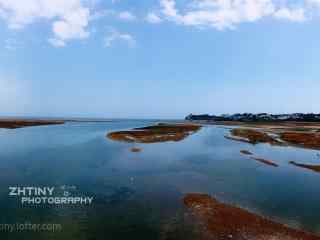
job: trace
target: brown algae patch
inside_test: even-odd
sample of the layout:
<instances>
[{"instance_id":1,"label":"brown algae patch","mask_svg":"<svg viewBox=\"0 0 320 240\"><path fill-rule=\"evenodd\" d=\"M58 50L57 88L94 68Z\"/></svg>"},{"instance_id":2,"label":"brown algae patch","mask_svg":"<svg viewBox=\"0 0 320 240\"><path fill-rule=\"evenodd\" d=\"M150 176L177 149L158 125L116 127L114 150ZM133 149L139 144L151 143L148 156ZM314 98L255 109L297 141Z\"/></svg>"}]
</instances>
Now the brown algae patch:
<instances>
[{"instance_id":1,"label":"brown algae patch","mask_svg":"<svg viewBox=\"0 0 320 240\"><path fill-rule=\"evenodd\" d=\"M254 160L270 166L276 167L280 166L279 165L270 160L262 159L264 158L258 158L252 157L250 158Z\"/></svg>"},{"instance_id":2,"label":"brown algae patch","mask_svg":"<svg viewBox=\"0 0 320 240\"><path fill-rule=\"evenodd\" d=\"M288 163L298 167L307 169L320 173L320 165L315 165L305 164L297 163L293 161L291 161Z\"/></svg>"},{"instance_id":3,"label":"brown algae patch","mask_svg":"<svg viewBox=\"0 0 320 240\"><path fill-rule=\"evenodd\" d=\"M245 155L252 155L254 154L247 150L240 150L240 154L241 153Z\"/></svg>"},{"instance_id":4,"label":"brown algae patch","mask_svg":"<svg viewBox=\"0 0 320 240\"><path fill-rule=\"evenodd\" d=\"M232 137L226 137L233 140L237 140L247 142L252 144L263 143L269 143L273 145L277 145L281 144L279 141L274 138L270 136L266 133L258 130L247 128L235 128L230 131Z\"/></svg>"},{"instance_id":5,"label":"brown algae patch","mask_svg":"<svg viewBox=\"0 0 320 240\"><path fill-rule=\"evenodd\" d=\"M152 143L172 141L180 141L199 130L201 127L200 125L192 124L169 124L161 123L156 125L139 128L131 129L133 130L112 132L107 134L107 137L115 141L119 141L131 143L131 142L144 143Z\"/></svg>"},{"instance_id":6,"label":"brown algae patch","mask_svg":"<svg viewBox=\"0 0 320 240\"><path fill-rule=\"evenodd\" d=\"M280 134L280 139L289 143L302 146L307 148L311 148L320 149L320 133L310 132L284 132Z\"/></svg>"},{"instance_id":7,"label":"brown algae patch","mask_svg":"<svg viewBox=\"0 0 320 240\"><path fill-rule=\"evenodd\" d=\"M320 237L304 231L291 228L279 223L274 222L263 217L250 212L241 208L225 204L220 202L206 194L192 193L186 195L183 200L184 204L192 213L199 223L200 221L205 227L202 229L203 233L203 239L219 239L223 240L230 239L242 240L247 239L272 240L319 240Z\"/></svg>"}]
</instances>

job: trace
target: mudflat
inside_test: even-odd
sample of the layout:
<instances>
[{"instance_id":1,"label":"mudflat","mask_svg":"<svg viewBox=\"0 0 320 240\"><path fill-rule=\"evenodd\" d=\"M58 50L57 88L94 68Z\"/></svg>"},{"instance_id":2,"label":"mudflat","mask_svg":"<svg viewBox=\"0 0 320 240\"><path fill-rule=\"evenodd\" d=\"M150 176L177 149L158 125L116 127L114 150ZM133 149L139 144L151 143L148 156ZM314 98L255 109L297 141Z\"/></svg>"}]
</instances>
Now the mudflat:
<instances>
[{"instance_id":1,"label":"mudflat","mask_svg":"<svg viewBox=\"0 0 320 240\"><path fill-rule=\"evenodd\" d=\"M58 120L28 120L10 119L4 119L0 120L0 128L14 129L18 128L35 126L48 125L60 124L64 124L65 122L66 121Z\"/></svg>"},{"instance_id":2,"label":"mudflat","mask_svg":"<svg viewBox=\"0 0 320 240\"><path fill-rule=\"evenodd\" d=\"M293 145L299 147L307 148L312 149L320 149L320 123L316 122L315 123L307 122L272 122L260 123L254 122L248 123L238 122L222 122L226 125L240 126L231 130L230 131L230 136L226 136L227 139L240 141L247 142L252 144L263 143L268 143L272 145L280 145L284 146ZM219 126L223 123L218 123Z\"/></svg>"},{"instance_id":3,"label":"mudflat","mask_svg":"<svg viewBox=\"0 0 320 240\"><path fill-rule=\"evenodd\" d=\"M319 240L320 237L304 231L291 228L279 223L274 222L268 219L255 214L241 208L222 203L206 194L191 193L186 195L183 200L185 206L190 209L196 220L200 222L203 227L202 232L202 239L214 239L225 240L230 239L241 240L248 239L271 240Z\"/></svg>"},{"instance_id":4,"label":"mudflat","mask_svg":"<svg viewBox=\"0 0 320 240\"><path fill-rule=\"evenodd\" d=\"M282 140L292 144L294 144L308 148L311 148L320 149L320 132L306 132L293 131L289 132L286 132L280 133L280 137Z\"/></svg>"},{"instance_id":5,"label":"mudflat","mask_svg":"<svg viewBox=\"0 0 320 240\"><path fill-rule=\"evenodd\" d=\"M107 134L107 137L115 141L129 142L146 143L155 143L159 142L176 141L174 142L180 141L199 130L201 127L200 125L192 124L176 124L158 123L160 124L140 128L136 128L131 130L123 131L112 132Z\"/></svg>"},{"instance_id":6,"label":"mudflat","mask_svg":"<svg viewBox=\"0 0 320 240\"><path fill-rule=\"evenodd\" d=\"M232 136L239 137L241 140L241 138L246 141L253 144L262 143L268 143L276 145L281 143L274 138L270 136L266 133L262 131L254 130L256 129L244 128L234 128L236 129L232 129L231 132Z\"/></svg>"}]
</instances>

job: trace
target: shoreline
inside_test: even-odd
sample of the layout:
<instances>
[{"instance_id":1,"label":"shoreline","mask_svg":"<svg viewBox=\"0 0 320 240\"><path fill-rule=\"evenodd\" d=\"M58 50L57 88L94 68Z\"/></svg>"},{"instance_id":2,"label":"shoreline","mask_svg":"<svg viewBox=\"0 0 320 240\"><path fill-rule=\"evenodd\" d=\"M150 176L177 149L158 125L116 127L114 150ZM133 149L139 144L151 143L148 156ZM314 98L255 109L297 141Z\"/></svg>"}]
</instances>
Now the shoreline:
<instances>
[{"instance_id":1,"label":"shoreline","mask_svg":"<svg viewBox=\"0 0 320 240\"><path fill-rule=\"evenodd\" d=\"M239 141L252 144L254 145L260 143L268 143L271 145L301 147L307 149L320 150L320 122L284 121L245 122L239 121L188 121L191 123L196 123L211 126L229 126L230 134L224 137L230 140Z\"/></svg>"},{"instance_id":2,"label":"shoreline","mask_svg":"<svg viewBox=\"0 0 320 240\"><path fill-rule=\"evenodd\" d=\"M11 118L7 117L9 118L0 118L0 128L7 129L15 129L27 127L41 126L50 125L59 125L64 124L68 122L81 123L99 123L110 122L114 122L114 120L110 120L90 119L60 119L34 118Z\"/></svg>"},{"instance_id":3,"label":"shoreline","mask_svg":"<svg viewBox=\"0 0 320 240\"><path fill-rule=\"evenodd\" d=\"M253 122L245 121L205 121L199 120L189 121L187 120L186 122L203 124L206 125L237 126L249 127L262 128L277 128L275 129L282 128L293 128L302 127L308 129L319 129L320 131L320 122L295 121L251 121Z\"/></svg>"}]
</instances>

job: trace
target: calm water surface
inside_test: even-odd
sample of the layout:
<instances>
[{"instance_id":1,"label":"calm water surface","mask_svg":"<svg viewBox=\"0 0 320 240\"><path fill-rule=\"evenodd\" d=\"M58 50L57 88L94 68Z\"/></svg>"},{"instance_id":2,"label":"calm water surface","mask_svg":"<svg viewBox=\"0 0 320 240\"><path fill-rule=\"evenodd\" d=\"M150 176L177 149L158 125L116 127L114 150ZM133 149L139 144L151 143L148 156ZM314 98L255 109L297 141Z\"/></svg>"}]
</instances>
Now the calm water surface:
<instances>
[{"instance_id":1,"label":"calm water surface","mask_svg":"<svg viewBox=\"0 0 320 240\"><path fill-rule=\"evenodd\" d=\"M150 125L153 121L122 121L105 123L68 123L64 125L34 127L12 130L0 129L0 223L54 223L61 224L63 230L56 232L10 232L0 231L0 239L106 239L110 240L131 239L194 239L195 234L191 224L185 220L185 210L182 203L182 198L186 193L197 192L207 193L224 202L234 204L288 225L320 234L320 174L287 164L291 161L313 164L320 164L319 152L300 148L271 146L266 144L253 145L224 139L229 130L222 127L208 126L182 141L151 144L115 143L104 136L110 131ZM57 188L64 186L74 186L71 191L73 196L94 196L93 204L88 206L74 205L52 205L22 206L18 198L8 196L8 186L53 186ZM258 157L269 159L279 164L278 169L255 161L239 153L243 149L251 151ZM133 146L142 148L142 152L133 154L130 150Z\"/></svg>"}]
</instances>

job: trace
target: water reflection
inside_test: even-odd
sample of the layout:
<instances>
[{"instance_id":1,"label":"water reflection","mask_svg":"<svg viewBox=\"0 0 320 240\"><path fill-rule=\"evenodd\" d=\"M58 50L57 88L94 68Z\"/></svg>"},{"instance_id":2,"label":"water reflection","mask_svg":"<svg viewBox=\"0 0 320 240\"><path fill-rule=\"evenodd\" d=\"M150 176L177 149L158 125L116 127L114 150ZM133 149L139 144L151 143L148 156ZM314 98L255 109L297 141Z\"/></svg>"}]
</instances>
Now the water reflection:
<instances>
[{"instance_id":1,"label":"water reflection","mask_svg":"<svg viewBox=\"0 0 320 240\"><path fill-rule=\"evenodd\" d=\"M230 130L208 126L180 142L169 142L153 144L138 144L114 142L106 138L107 132L152 124L147 121L118 121L109 123L81 123L0 131L0 205L2 222L54 222L63 224L63 231L56 233L44 232L40 233L23 233L26 239L178 239L195 239L196 231L184 217L184 209L181 201L185 193L196 192L208 193L225 202L238 205L290 225L319 233L320 202L319 182L319 174L287 164L291 161L312 164L319 164L318 152L299 148L270 146L266 144L251 145L246 143L231 141L223 137ZM90 206L49 206L27 207L8 197L8 187L13 185L24 186L47 186L76 185L79 193L94 195L94 204ZM250 151L256 156L276 161L279 167L273 168L252 160L239 152L244 149ZM21 233L10 234L10 239L21 239ZM132 147L143 148L138 154L130 151ZM0 236L7 237L7 233L0 232Z\"/></svg>"}]
</instances>

